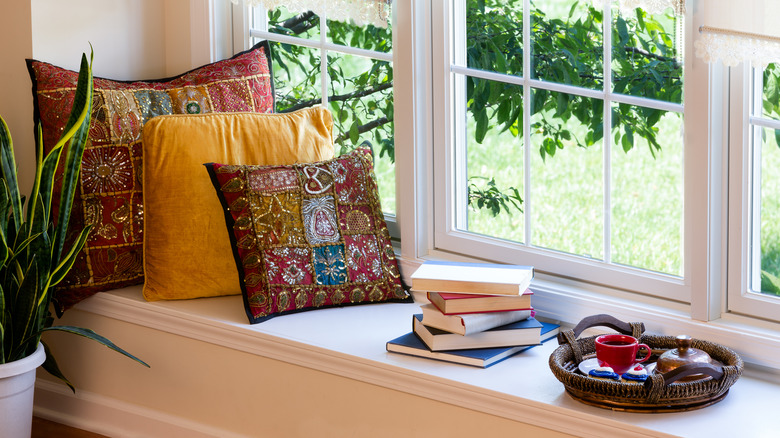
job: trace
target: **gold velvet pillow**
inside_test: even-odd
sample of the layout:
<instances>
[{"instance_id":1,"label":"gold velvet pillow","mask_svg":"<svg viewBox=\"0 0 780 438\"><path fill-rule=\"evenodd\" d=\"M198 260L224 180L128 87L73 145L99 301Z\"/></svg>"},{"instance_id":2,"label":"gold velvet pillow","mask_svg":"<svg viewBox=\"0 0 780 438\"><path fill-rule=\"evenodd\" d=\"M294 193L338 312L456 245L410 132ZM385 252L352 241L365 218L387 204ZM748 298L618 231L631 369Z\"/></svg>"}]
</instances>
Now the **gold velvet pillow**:
<instances>
[{"instance_id":1,"label":"gold velvet pillow","mask_svg":"<svg viewBox=\"0 0 780 438\"><path fill-rule=\"evenodd\" d=\"M333 158L332 117L327 109L318 107L289 113L271 114L249 113L159 116L146 123L143 133L144 156L143 175L145 218L144 249L144 296L146 300L181 299L240 294L241 287L225 223L225 216L203 163L216 161L232 164L250 164L283 165L324 160Z\"/></svg>"}]
</instances>

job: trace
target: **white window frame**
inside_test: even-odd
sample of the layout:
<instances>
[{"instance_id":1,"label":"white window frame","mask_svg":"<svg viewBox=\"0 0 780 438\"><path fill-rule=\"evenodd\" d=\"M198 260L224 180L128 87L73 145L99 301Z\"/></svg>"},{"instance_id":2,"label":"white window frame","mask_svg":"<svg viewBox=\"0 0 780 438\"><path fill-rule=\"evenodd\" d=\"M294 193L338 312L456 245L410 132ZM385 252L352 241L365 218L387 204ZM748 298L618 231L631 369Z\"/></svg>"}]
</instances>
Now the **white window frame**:
<instances>
[{"instance_id":1,"label":"white window frame","mask_svg":"<svg viewBox=\"0 0 780 438\"><path fill-rule=\"evenodd\" d=\"M534 304L539 316L571 324L593 314L607 313L626 321L643 321L652 332L671 335L685 333L692 336L716 341L736 349L745 361L774 369L780 369L780 324L727 312L726 300L729 235L728 199L731 195L727 170L729 159L724 146L729 140L729 130L722 116L727 114L724 103L728 100L728 85L719 69L711 69L699 58L687 56L684 68L693 74L693 79L688 78L684 105L698 109L687 115L685 175L686 222L684 230L686 278L684 283L690 290L690 302L682 302L647 296L631 288L624 290L593 283L587 283L551 272L538 272L534 282L535 292ZM442 24L440 0L394 0L392 11L393 29L394 99L395 103L397 214L401 241L399 263L405 279L425 258L472 260L473 253L454 254L434 246L434 212L442 198L434 187L437 152L451 138L447 131L433 129L445 123L445 115L434 98L436 83L433 72L434 59L442 53L441 45L446 31ZM695 8L694 0L688 0L689 24L685 27L686 53L693 54L694 29L706 24L706 18L691 13ZM689 220L688 209L704 214L704 223ZM237 38L237 51L250 39ZM702 166L701 161L709 162L709 166Z\"/></svg>"},{"instance_id":2,"label":"white window frame","mask_svg":"<svg viewBox=\"0 0 780 438\"><path fill-rule=\"evenodd\" d=\"M458 85L450 83L452 72L489 79L497 78L523 86L526 103L530 100L531 87L571 93L573 87L525 78L509 78L505 75L477 72L456 64L449 57L452 50L446 42L450 41L450 35L457 35L457 30L449 28L449 20L443 20L434 42L436 87L433 93L437 108L443 108L446 115L461 111L457 115L438 118L434 130L439 134L435 143L435 193L437 214L446 210L447 215L436 214L434 240L437 249L510 263L534 265L537 271L579 279L588 283L620 289L636 291L662 298L688 303L692 301L692 291L696 285L694 273L697 269L696 261L701 255L695 249L706 245L706 234L696 233L691 224L707 222L706 209L695 209L695 203L688 203L690 196L686 193L683 274L682 278L604 262L590 260L528 245L487 238L458 230L453 212L456 197L464 197L453 186L465 186L462 182L458 185L448 181L463 180L463 164L456 162L455 155L448 145L453 141L463 144L458 132L453 133L453 118L464 119L462 111L450 105L452 89ZM611 52L605 49L605 91L578 90L576 94L584 94L605 101L605 132L610 132L609 103L626 103L652 107L668 111L680 111L682 106L611 94L609 69ZM706 149L706 133L695 118L685 113L686 143L700 139L695 149ZM706 164L688 159L685 164L686 181L706 176ZM452 13L451 7L457 7L458 1L435 2L433 17L449 17ZM610 174L607 166L604 176L605 198L605 212L609 213ZM604 147L605 166L610 159L611 135L604 135ZM524 14L525 26L524 45L530 45L530 15ZM686 85L694 80L689 73L692 61L690 56L685 61ZM692 20L687 19L685 31L687 45L692 35ZM526 203L526 243L530 236L528 205ZM611 32L604 32L605 47L610 46ZM526 120L524 138L529 139L530 123ZM526 164L530 161L531 148L525 147ZM529 200L530 183L527 179L525 199ZM524 72L530 72L530 61L526 58ZM609 246L609 231L605 230L605 246ZM608 4L605 8L605 18L611 12ZM605 218L605 229L608 225L608 213ZM525 9L529 8L529 0L525 0Z\"/></svg>"}]
</instances>

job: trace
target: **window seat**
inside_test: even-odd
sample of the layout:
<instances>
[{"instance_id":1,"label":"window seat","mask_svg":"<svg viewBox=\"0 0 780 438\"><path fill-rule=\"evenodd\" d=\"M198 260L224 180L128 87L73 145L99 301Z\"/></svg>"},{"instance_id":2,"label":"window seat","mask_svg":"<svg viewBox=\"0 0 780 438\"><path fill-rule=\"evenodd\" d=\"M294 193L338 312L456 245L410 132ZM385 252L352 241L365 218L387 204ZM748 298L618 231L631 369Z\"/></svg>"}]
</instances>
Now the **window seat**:
<instances>
[{"instance_id":1,"label":"window seat","mask_svg":"<svg viewBox=\"0 0 780 438\"><path fill-rule=\"evenodd\" d=\"M683 413L643 414L616 412L585 405L571 398L549 370L547 362L557 343L554 339L486 369L412 357L386 352L384 342L411 331L411 315L419 312L419 304L378 304L311 311L278 317L257 325L247 324L240 296L181 301L145 302L137 286L100 294L79 304L60 324L80 324L93 328L149 362L152 370L144 369L117 355L100 351L100 358L133 370L131 378L142 384L145 372L166 369L165 361L174 358L144 350L154 334L173 334L204 345L213 345L302 367L466 409L537 427L565 435L602 437L639 436L768 436L772 430L776 403L780 398L780 386L770 383L748 369L723 401L707 408ZM80 395L70 396L68 390L56 391L49 380L39 378L36 406L37 415L57 417L57 409L69 410L63 403L77 403ZM103 328L113 331L108 320L128 323L117 333L103 333ZM193 382L193 394L179 394L184 398L196 395L197 382ZM89 345L80 349L92 352L96 347ZM92 395L98 391L93 387L86 390ZM127 397L128 406L136 402Z\"/></svg>"}]
</instances>

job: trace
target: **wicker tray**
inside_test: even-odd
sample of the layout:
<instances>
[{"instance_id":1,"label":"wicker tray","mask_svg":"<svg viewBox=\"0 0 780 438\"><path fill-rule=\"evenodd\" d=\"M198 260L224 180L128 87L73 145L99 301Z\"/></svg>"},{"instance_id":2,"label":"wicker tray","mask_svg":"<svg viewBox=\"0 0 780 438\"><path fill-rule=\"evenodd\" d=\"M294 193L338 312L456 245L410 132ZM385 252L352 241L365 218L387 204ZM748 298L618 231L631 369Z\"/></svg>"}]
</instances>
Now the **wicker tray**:
<instances>
[{"instance_id":1,"label":"wicker tray","mask_svg":"<svg viewBox=\"0 0 780 438\"><path fill-rule=\"evenodd\" d=\"M672 336L660 336L644 334L644 323L626 323L604 314L586 317L574 329L561 332L558 336L559 346L550 356L549 365L556 378L563 383L568 393L577 400L587 404L618 411L641 412L670 412L694 410L711 405L723 399L741 374L744 366L742 360L733 350L715 343L694 339L691 346L706 352L722 365L698 364L687 364L664 374L651 373L645 382L614 381L597 379L583 374L577 369L581 361L595 354L595 336L577 339L584 330L591 327L604 326L635 337L653 349L652 361L669 349L676 348L676 339ZM680 380L695 375L703 375L699 379L691 381Z\"/></svg>"}]
</instances>

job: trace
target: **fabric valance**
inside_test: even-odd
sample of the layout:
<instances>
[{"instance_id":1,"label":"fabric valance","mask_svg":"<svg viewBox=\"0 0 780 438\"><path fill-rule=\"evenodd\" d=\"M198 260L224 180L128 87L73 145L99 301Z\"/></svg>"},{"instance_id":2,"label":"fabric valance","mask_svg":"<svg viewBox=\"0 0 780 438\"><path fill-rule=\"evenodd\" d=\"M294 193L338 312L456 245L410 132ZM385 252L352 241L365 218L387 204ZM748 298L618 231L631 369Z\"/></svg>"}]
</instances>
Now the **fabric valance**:
<instances>
[{"instance_id":1,"label":"fabric valance","mask_svg":"<svg viewBox=\"0 0 780 438\"><path fill-rule=\"evenodd\" d=\"M618 3L621 11L625 13L633 11L633 9L640 8L650 14L656 14L661 13L670 8L674 10L675 14L680 15L684 14L685 10L685 0L593 0L592 1L594 5L603 5L605 1L612 3L614 1Z\"/></svg>"},{"instance_id":2,"label":"fabric valance","mask_svg":"<svg viewBox=\"0 0 780 438\"><path fill-rule=\"evenodd\" d=\"M763 68L772 63L780 62L780 38L776 37L713 27L703 26L699 29L701 35L694 43L696 51L696 56L702 58L705 62L712 63L721 60L724 65L732 67L744 61L748 61L754 66Z\"/></svg>"},{"instance_id":3,"label":"fabric valance","mask_svg":"<svg viewBox=\"0 0 780 438\"><path fill-rule=\"evenodd\" d=\"M325 15L329 20L346 21L350 20L359 26L370 25L386 28L390 14L390 0L244 0L245 4L252 6L261 6L267 9L273 9L284 5L289 12L302 12L310 10L319 15ZM230 0L235 4L239 4L241 0Z\"/></svg>"}]
</instances>

